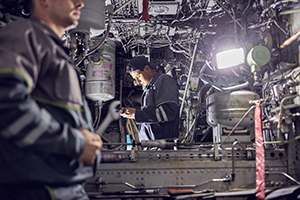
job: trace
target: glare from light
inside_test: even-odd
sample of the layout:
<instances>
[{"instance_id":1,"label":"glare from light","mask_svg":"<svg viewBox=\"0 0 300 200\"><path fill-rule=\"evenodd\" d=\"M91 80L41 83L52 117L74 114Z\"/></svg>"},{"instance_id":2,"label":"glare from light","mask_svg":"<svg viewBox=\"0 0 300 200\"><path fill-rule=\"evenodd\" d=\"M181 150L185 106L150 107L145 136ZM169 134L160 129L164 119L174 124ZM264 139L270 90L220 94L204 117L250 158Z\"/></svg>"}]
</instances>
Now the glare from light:
<instances>
[{"instance_id":1,"label":"glare from light","mask_svg":"<svg viewBox=\"0 0 300 200\"><path fill-rule=\"evenodd\" d=\"M238 48L236 49L232 49L220 52L216 54L216 58L217 68L219 69L223 69L232 67L240 65L244 63L245 62L245 58L244 49L242 48Z\"/></svg>"}]
</instances>

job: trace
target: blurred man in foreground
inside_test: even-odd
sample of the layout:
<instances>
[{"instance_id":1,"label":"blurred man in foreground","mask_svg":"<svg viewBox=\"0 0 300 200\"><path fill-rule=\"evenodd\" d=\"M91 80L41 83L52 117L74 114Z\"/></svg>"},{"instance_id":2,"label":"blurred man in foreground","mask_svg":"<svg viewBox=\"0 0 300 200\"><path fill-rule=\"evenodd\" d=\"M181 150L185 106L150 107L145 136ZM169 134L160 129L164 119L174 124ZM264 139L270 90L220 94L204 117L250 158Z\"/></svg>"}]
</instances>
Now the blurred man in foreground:
<instances>
[{"instance_id":1,"label":"blurred man in foreground","mask_svg":"<svg viewBox=\"0 0 300 200\"><path fill-rule=\"evenodd\" d=\"M81 0L24 0L24 4L30 12L31 18L10 23L0 30L0 144L0 198L4 200L8 199L23 200L38 200L53 199L57 200L88 199L81 183L95 174L95 161L99 154L99 149L103 146L100 136L93 133L92 121L90 112L83 96L78 74L75 68L71 63L61 38L67 28L77 26L80 15L80 10L84 5Z\"/></svg>"}]
</instances>

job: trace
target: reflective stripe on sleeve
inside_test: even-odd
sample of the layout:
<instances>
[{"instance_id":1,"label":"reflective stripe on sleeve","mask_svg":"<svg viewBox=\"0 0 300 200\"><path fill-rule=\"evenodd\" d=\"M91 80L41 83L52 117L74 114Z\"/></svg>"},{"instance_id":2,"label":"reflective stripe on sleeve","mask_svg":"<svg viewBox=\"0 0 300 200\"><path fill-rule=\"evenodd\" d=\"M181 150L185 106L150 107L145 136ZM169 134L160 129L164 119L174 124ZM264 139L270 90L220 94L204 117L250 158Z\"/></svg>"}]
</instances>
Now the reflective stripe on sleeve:
<instances>
[{"instance_id":1,"label":"reflective stripe on sleeve","mask_svg":"<svg viewBox=\"0 0 300 200\"><path fill-rule=\"evenodd\" d=\"M157 107L156 111L156 115L158 122L161 122L162 121L159 113L159 109Z\"/></svg>"},{"instance_id":2,"label":"reflective stripe on sleeve","mask_svg":"<svg viewBox=\"0 0 300 200\"><path fill-rule=\"evenodd\" d=\"M159 106L159 108L163 116L164 120L164 121L168 121L167 115L166 114L162 106Z\"/></svg>"},{"instance_id":3,"label":"reflective stripe on sleeve","mask_svg":"<svg viewBox=\"0 0 300 200\"><path fill-rule=\"evenodd\" d=\"M32 122L37 115L39 111L39 109L37 105L35 103L27 112L16 120L7 128L1 132L1 135L7 138L8 138L12 137L16 135L29 124Z\"/></svg>"},{"instance_id":4,"label":"reflective stripe on sleeve","mask_svg":"<svg viewBox=\"0 0 300 200\"><path fill-rule=\"evenodd\" d=\"M31 145L36 142L41 135L49 128L51 120L51 115L43 109L42 108L40 116L41 118L41 120L39 122L38 126L37 126L26 135L23 140L19 143L17 143L21 146L27 146Z\"/></svg>"}]
</instances>

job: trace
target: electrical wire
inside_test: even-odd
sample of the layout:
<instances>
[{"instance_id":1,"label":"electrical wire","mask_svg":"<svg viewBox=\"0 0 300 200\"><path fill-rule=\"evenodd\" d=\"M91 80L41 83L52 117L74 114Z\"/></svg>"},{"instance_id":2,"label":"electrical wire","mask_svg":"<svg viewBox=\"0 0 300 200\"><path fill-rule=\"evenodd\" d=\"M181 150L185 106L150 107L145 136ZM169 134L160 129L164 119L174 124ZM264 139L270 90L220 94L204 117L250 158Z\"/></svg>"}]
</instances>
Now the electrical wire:
<instances>
[{"instance_id":1,"label":"electrical wire","mask_svg":"<svg viewBox=\"0 0 300 200\"><path fill-rule=\"evenodd\" d=\"M241 28L243 31L244 28L237 20L223 5L217 0L215 1L218 2L227 13Z\"/></svg>"}]
</instances>

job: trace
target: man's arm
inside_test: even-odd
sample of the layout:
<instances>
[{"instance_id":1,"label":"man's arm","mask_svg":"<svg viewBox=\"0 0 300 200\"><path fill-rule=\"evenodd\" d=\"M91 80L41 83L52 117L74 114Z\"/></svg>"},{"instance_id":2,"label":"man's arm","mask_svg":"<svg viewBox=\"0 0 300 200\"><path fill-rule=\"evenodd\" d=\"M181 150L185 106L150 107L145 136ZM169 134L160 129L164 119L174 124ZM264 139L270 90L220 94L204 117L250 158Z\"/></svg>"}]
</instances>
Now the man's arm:
<instances>
[{"instance_id":1,"label":"man's arm","mask_svg":"<svg viewBox=\"0 0 300 200\"><path fill-rule=\"evenodd\" d=\"M133 119L135 119L135 113L136 109L134 108L128 108L130 107L126 108L125 107L121 108L126 112L120 113L120 115L126 118Z\"/></svg>"},{"instance_id":2,"label":"man's arm","mask_svg":"<svg viewBox=\"0 0 300 200\"><path fill-rule=\"evenodd\" d=\"M1 137L9 141L20 148L33 149L45 148L55 154L64 155L70 158L79 158L79 160L89 163L92 163L93 158L96 154L96 149L101 148L102 144L101 140L99 140L99 136L86 130L80 129L79 130L66 123L58 122L46 109L40 108L36 102L31 97L27 87L26 81L21 77L13 73L4 73L4 70L0 70L0 133Z\"/></svg>"}]
</instances>

